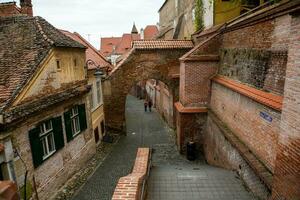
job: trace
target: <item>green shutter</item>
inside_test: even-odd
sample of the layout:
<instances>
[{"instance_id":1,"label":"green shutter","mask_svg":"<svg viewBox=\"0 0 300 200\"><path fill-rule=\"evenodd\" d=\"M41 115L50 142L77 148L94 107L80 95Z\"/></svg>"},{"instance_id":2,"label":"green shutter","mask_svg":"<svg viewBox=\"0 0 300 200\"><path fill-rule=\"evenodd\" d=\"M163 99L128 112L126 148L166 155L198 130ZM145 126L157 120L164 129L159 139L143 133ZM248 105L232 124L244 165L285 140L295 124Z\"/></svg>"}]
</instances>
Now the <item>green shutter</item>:
<instances>
[{"instance_id":1,"label":"green shutter","mask_svg":"<svg viewBox=\"0 0 300 200\"><path fill-rule=\"evenodd\" d=\"M66 112L65 111L64 115L65 129L67 138L67 142L70 142L73 138L72 130L71 125L71 110L70 110Z\"/></svg>"},{"instance_id":2,"label":"green shutter","mask_svg":"<svg viewBox=\"0 0 300 200\"><path fill-rule=\"evenodd\" d=\"M36 168L40 165L42 164L43 160L43 149L42 144L39 137L40 132L40 128L38 127L35 128L29 131L29 137L31 148L32 155L34 167Z\"/></svg>"},{"instance_id":3,"label":"green shutter","mask_svg":"<svg viewBox=\"0 0 300 200\"><path fill-rule=\"evenodd\" d=\"M59 117L55 118L52 119L53 131L54 135L55 145L57 151L63 148L64 146L64 137L63 135L62 120L60 115Z\"/></svg>"},{"instance_id":4,"label":"green shutter","mask_svg":"<svg viewBox=\"0 0 300 200\"><path fill-rule=\"evenodd\" d=\"M82 104L78 106L79 117L80 121L80 130L83 131L87 129L87 124L86 115L85 104Z\"/></svg>"}]
</instances>

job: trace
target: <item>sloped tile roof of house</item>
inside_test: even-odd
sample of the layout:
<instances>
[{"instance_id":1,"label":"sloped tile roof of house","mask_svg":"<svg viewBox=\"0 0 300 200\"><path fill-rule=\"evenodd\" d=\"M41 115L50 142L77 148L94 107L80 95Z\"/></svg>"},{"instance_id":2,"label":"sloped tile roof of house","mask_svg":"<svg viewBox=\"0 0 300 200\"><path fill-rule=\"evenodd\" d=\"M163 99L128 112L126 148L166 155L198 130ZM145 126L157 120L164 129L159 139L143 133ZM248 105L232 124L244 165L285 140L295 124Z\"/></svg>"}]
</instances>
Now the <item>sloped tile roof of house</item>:
<instances>
[{"instance_id":1,"label":"sloped tile roof of house","mask_svg":"<svg viewBox=\"0 0 300 200\"><path fill-rule=\"evenodd\" d=\"M144 31L144 39L148 40L151 39L155 39L156 37L157 36L158 36L159 31L156 25L150 25L146 26L146 27Z\"/></svg>"},{"instance_id":2,"label":"sloped tile roof of house","mask_svg":"<svg viewBox=\"0 0 300 200\"><path fill-rule=\"evenodd\" d=\"M114 46L116 48L118 44L119 44L122 39L122 37L103 37L105 38L101 38L100 51L104 56L109 56L113 51Z\"/></svg>"},{"instance_id":3,"label":"sloped tile roof of house","mask_svg":"<svg viewBox=\"0 0 300 200\"><path fill-rule=\"evenodd\" d=\"M24 86L33 76L39 67L41 62L46 58L50 50L54 47L66 47L86 49L84 48L86 47L66 36L41 17L16 16L14 17L0 17L0 93L0 112L14 100Z\"/></svg>"},{"instance_id":4,"label":"sloped tile roof of house","mask_svg":"<svg viewBox=\"0 0 300 200\"><path fill-rule=\"evenodd\" d=\"M135 40L137 41L133 41L132 46L135 49L145 50L152 49L186 49L193 48L194 46L193 42L190 40Z\"/></svg>"},{"instance_id":5,"label":"sloped tile roof of house","mask_svg":"<svg viewBox=\"0 0 300 200\"><path fill-rule=\"evenodd\" d=\"M79 34L75 32L73 33L70 32L65 30L59 30L63 33L69 37L85 46L87 48L86 51L86 60L91 60L95 62L96 66L94 65L88 65L88 69L94 69L98 66L103 67L101 68L107 67L111 67L110 63L105 59L104 55L103 55L99 52L86 40Z\"/></svg>"}]
</instances>

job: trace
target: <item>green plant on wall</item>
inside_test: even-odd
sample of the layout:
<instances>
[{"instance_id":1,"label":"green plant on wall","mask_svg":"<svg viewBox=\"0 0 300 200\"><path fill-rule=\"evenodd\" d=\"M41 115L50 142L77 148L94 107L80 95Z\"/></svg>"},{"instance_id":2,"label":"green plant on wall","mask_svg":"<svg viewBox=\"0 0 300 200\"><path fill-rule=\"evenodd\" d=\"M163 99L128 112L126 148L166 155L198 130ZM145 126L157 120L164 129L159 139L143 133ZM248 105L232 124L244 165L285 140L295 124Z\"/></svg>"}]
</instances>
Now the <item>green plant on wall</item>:
<instances>
[{"instance_id":1,"label":"green plant on wall","mask_svg":"<svg viewBox=\"0 0 300 200\"><path fill-rule=\"evenodd\" d=\"M195 15L195 27L196 31L198 31L203 28L203 4L202 0L196 0Z\"/></svg>"}]
</instances>

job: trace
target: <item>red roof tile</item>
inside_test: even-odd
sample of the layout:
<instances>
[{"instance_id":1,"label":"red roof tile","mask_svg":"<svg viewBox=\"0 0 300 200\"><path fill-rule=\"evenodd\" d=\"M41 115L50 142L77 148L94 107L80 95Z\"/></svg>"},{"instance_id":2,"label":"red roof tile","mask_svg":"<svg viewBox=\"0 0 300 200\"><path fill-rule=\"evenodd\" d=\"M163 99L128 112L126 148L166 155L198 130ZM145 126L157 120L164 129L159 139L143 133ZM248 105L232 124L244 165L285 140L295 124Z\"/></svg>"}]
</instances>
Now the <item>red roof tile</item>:
<instances>
[{"instance_id":1,"label":"red roof tile","mask_svg":"<svg viewBox=\"0 0 300 200\"><path fill-rule=\"evenodd\" d=\"M159 32L159 31L156 25L149 25L145 28L144 33L144 39L147 40L151 39L155 39Z\"/></svg>"},{"instance_id":2,"label":"red roof tile","mask_svg":"<svg viewBox=\"0 0 300 200\"><path fill-rule=\"evenodd\" d=\"M137 40L132 43L133 48L138 49L146 50L149 49L189 49L194 47L193 42L190 40Z\"/></svg>"},{"instance_id":3,"label":"red roof tile","mask_svg":"<svg viewBox=\"0 0 300 200\"><path fill-rule=\"evenodd\" d=\"M109 62L105 59L104 55L103 55L99 52L86 40L79 34L75 32L73 33L70 32L65 30L62 30L60 31L69 37L85 46L86 46L86 60L93 60L96 64L97 66L104 67L109 67L111 66ZM97 67L89 65L88 68L90 69L94 69Z\"/></svg>"},{"instance_id":4,"label":"red roof tile","mask_svg":"<svg viewBox=\"0 0 300 200\"><path fill-rule=\"evenodd\" d=\"M109 37L105 38L101 38L101 42L100 47L101 47L100 51L103 55L108 56L113 52L113 47L115 47L115 49L120 42L121 42L122 38L123 37Z\"/></svg>"}]
</instances>

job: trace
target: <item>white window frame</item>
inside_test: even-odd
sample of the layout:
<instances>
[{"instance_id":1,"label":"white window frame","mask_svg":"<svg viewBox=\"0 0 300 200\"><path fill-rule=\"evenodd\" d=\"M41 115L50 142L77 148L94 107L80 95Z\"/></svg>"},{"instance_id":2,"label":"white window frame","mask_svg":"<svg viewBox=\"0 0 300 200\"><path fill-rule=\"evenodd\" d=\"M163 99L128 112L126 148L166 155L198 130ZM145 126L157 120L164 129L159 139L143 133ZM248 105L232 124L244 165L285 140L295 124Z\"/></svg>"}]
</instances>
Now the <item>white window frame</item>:
<instances>
[{"instance_id":1,"label":"white window frame","mask_svg":"<svg viewBox=\"0 0 300 200\"><path fill-rule=\"evenodd\" d=\"M41 144L42 142L43 152L43 160L47 159L49 157L55 153L56 151L55 140L53 130L52 121L50 120L45 122L40 125L40 135L39 133ZM48 127L47 128L47 124L48 122L50 126ZM51 146L53 146L53 149L51 149Z\"/></svg>"},{"instance_id":2,"label":"white window frame","mask_svg":"<svg viewBox=\"0 0 300 200\"><path fill-rule=\"evenodd\" d=\"M72 108L71 111L71 117L70 115L71 121L71 125L72 133L73 137L74 137L80 133L81 132L80 125L80 121L78 109L78 106L76 106ZM78 127L76 126L77 124L78 126Z\"/></svg>"}]
</instances>

